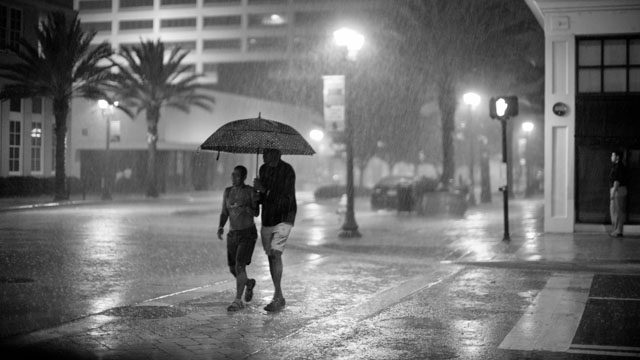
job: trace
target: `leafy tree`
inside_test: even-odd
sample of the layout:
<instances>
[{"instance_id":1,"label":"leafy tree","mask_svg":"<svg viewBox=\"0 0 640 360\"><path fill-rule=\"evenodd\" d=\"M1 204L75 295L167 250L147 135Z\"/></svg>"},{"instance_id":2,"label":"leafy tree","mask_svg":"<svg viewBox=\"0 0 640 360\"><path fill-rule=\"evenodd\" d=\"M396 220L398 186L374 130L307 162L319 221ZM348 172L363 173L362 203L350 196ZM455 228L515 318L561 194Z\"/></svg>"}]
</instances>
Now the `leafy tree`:
<instances>
[{"instance_id":1,"label":"leafy tree","mask_svg":"<svg viewBox=\"0 0 640 360\"><path fill-rule=\"evenodd\" d=\"M441 126L443 164L442 181L445 185L453 178L455 169L454 152L455 114L460 96L460 86L468 75L479 69L488 69L515 70L504 65L510 63L523 64L522 60L523 40L531 42L532 37L524 37L532 31L530 15L511 0L498 0L477 1L471 0L408 0L405 6L389 9L396 12L387 24L393 36L402 40L390 43L389 50L402 55L398 57L399 66L405 68L416 81L423 84L425 92L435 94L440 114ZM527 71L523 66L516 71ZM505 75L500 73L497 78L501 78Z\"/></svg>"},{"instance_id":2,"label":"leafy tree","mask_svg":"<svg viewBox=\"0 0 640 360\"><path fill-rule=\"evenodd\" d=\"M209 111L215 99L205 91L211 87L198 81L202 74L191 73L188 66L182 64L183 59L188 55L188 51L184 51L179 47L173 47L165 58L165 45L160 40L154 41L148 40L132 47L124 47L119 54L123 60L122 62L114 60L113 64L117 71L112 75L111 80L107 89L113 97L119 99L121 109L132 118L137 117L140 113L145 112L147 128L148 155L147 174L147 185L146 196L151 197L158 197L156 156L158 135L158 125L163 107L171 107L188 113L191 106L197 106Z\"/></svg>"},{"instance_id":3,"label":"leafy tree","mask_svg":"<svg viewBox=\"0 0 640 360\"><path fill-rule=\"evenodd\" d=\"M56 160L54 200L68 199L68 194L65 185L65 160L67 125L67 119L70 109L70 102L73 97L96 99L100 96L100 86L109 72L110 65L106 60L113 54L109 43L103 43L94 48L90 44L96 33L82 30L77 14L69 20L63 12L52 12L35 30L37 45L32 44L24 38L19 39L20 48L15 52L16 62L4 65L0 72L0 76L10 81L0 92L0 99L40 97L52 99L55 122L55 133L56 143L55 156Z\"/></svg>"}]
</instances>

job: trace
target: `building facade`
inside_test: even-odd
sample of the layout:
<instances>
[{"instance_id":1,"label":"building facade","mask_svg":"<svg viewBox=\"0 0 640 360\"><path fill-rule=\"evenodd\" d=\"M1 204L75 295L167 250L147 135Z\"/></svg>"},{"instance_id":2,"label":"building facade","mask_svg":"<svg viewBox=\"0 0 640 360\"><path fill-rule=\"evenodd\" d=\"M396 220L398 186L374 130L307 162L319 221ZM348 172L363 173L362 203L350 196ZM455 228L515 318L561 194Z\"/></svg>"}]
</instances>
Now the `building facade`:
<instances>
[{"instance_id":1,"label":"building facade","mask_svg":"<svg viewBox=\"0 0 640 360\"><path fill-rule=\"evenodd\" d=\"M96 42L109 41L115 49L125 45L135 45L142 39L162 39L168 46L175 45L190 50L190 54L185 60L196 72L205 74L209 81L216 82L218 65L222 63L280 61L306 55L307 50L314 48L336 29L342 20L354 21L355 14L376 6L381 0L74 0L74 8L78 10L85 28L97 30Z\"/></svg>"},{"instance_id":2,"label":"building facade","mask_svg":"<svg viewBox=\"0 0 640 360\"><path fill-rule=\"evenodd\" d=\"M308 55L306 51L319 46L328 39L340 21L375 5L379 0L157 0L73 0L73 7L78 11L84 28L98 31L93 43L109 42L114 49L138 44L142 40L162 40L168 47L177 46L190 51L184 62L196 72L204 74L203 81L216 84L219 80L218 72L221 64L287 61ZM216 104L212 113L195 108L187 114L176 112L170 109L163 109L159 126L158 158L162 172L159 179L161 190L220 187L228 184L228 175L233 164L245 163L252 170L257 160L255 156L223 154L219 156L197 151L198 146L216 129L226 122L236 119L254 117L261 113L263 117L288 123L301 132L318 150L329 145L314 142L309 139L309 130L323 127L322 114L305 108L220 92L213 92ZM87 191L94 191L99 188L104 168L108 171L107 178L118 191L119 183L127 184L123 189L139 190L143 185L147 144L145 120L142 115L133 121L120 114L104 114L94 103L75 99L73 106L68 162L70 175L82 178ZM291 157L286 160L298 166L301 185L321 181L318 175L320 158L316 156L311 158ZM120 137L109 143L109 160L106 160L106 120L114 129L119 128Z\"/></svg>"},{"instance_id":3,"label":"building facade","mask_svg":"<svg viewBox=\"0 0 640 360\"><path fill-rule=\"evenodd\" d=\"M53 128L54 120L51 99L39 98L13 99L0 102L0 178L19 176L49 177L54 175L55 167L54 144L55 138ZM17 40L22 37L28 40L36 41L34 30L41 19L45 18L49 12L56 11L72 12L72 0L1 0L0 5L0 65L16 62L14 51L18 46ZM0 78L0 87L5 84L6 80Z\"/></svg>"},{"instance_id":4,"label":"building facade","mask_svg":"<svg viewBox=\"0 0 640 360\"><path fill-rule=\"evenodd\" d=\"M525 0L543 28L545 33L545 215L545 232L603 231L610 221L608 216L610 155L613 150L623 150L629 171L628 222L628 231L637 231L640 219L640 128L638 121L640 114L640 2L636 0Z\"/></svg>"}]
</instances>

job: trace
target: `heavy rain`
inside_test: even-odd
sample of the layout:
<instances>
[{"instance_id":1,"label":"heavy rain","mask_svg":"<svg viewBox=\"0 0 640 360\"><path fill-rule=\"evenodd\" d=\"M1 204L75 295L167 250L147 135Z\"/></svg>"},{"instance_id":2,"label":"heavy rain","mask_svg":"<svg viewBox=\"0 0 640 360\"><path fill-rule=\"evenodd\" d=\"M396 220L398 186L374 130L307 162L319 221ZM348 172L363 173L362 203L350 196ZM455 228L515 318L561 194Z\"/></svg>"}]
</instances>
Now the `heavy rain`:
<instances>
[{"instance_id":1,"label":"heavy rain","mask_svg":"<svg viewBox=\"0 0 640 360\"><path fill-rule=\"evenodd\" d=\"M600 5L550 0L58 0L34 1L3 0L0 5L0 348L1 358L130 359L571 359L640 358L640 246L637 193L640 162L633 119L639 115L640 37L636 22L640 6L626 0L594 1ZM255 249L247 234L255 226Z\"/></svg>"}]
</instances>

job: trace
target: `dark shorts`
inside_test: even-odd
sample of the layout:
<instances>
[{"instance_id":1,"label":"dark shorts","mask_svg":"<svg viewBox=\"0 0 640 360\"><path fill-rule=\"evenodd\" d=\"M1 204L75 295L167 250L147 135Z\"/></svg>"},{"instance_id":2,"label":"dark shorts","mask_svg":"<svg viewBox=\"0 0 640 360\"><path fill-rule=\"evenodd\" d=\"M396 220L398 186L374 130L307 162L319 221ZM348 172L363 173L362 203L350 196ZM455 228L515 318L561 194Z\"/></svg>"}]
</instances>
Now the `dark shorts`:
<instances>
[{"instance_id":1,"label":"dark shorts","mask_svg":"<svg viewBox=\"0 0 640 360\"><path fill-rule=\"evenodd\" d=\"M227 235L227 252L228 264L231 268L237 264L250 265L252 256L258 235L257 234L257 230L255 226L246 229L229 231Z\"/></svg>"}]
</instances>

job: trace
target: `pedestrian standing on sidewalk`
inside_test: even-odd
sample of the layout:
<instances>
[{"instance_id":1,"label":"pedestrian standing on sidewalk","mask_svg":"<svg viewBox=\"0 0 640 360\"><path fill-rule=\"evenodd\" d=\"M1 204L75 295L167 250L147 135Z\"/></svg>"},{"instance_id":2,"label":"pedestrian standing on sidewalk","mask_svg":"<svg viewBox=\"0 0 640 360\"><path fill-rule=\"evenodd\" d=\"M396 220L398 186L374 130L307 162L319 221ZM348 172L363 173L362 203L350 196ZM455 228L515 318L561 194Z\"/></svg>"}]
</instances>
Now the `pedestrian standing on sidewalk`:
<instances>
[{"instance_id":1,"label":"pedestrian standing on sidewalk","mask_svg":"<svg viewBox=\"0 0 640 360\"><path fill-rule=\"evenodd\" d=\"M227 311L237 311L243 308L242 296L244 291L244 301L251 302L254 288L256 283L255 279L249 279L246 272L246 266L250 264L257 239L257 231L253 218L259 214L257 198L252 187L244 183L247 177L247 169L243 166L236 166L232 173L232 186L224 189L222 207L217 234L219 239L223 240L224 228L228 218L229 222L229 231L227 235L227 258L230 271L236 279L236 296L232 303L227 307Z\"/></svg>"},{"instance_id":2,"label":"pedestrian standing on sidewalk","mask_svg":"<svg viewBox=\"0 0 640 360\"><path fill-rule=\"evenodd\" d=\"M297 210L295 190L295 173L291 165L281 160L281 151L273 149L266 149L263 153L264 164L259 168L259 178L254 179L254 188L258 191L260 202L262 206L261 221L262 219L261 237L264 250L268 258L272 280L275 288L273 299L264 309L270 312L281 310L285 305L285 300L281 287L281 281L283 270L282 254L294 222Z\"/></svg>"},{"instance_id":3,"label":"pedestrian standing on sidewalk","mask_svg":"<svg viewBox=\"0 0 640 360\"><path fill-rule=\"evenodd\" d=\"M626 218L627 178L627 173L626 168L622 161L623 154L622 151L617 150L612 152L611 157L612 166L609 178L610 182L610 187L609 191L610 199L610 213L612 224L612 231L609 236L616 237L623 237L623 228Z\"/></svg>"}]
</instances>

